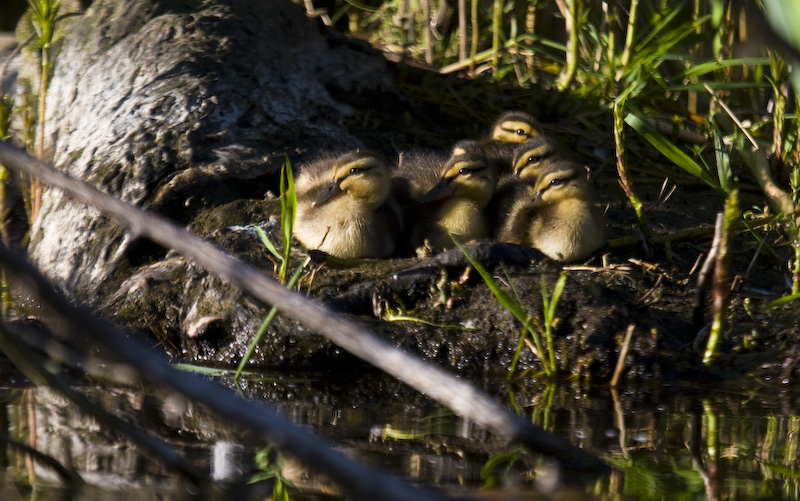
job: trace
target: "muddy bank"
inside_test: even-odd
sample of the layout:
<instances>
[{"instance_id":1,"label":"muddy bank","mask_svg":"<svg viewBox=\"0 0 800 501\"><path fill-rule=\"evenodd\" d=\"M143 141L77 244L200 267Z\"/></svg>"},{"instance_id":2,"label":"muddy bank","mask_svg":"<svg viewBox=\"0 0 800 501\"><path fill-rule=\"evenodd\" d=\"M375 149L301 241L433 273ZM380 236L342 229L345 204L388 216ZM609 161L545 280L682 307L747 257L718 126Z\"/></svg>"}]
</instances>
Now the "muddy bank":
<instances>
[{"instance_id":1,"label":"muddy bank","mask_svg":"<svg viewBox=\"0 0 800 501\"><path fill-rule=\"evenodd\" d=\"M122 198L169 216L243 260L269 273L275 267L254 231L257 225L279 242L276 173L288 153L297 164L319 152L369 145L394 159L403 148L446 145L480 133L488 120L470 122L427 103L415 101L400 90L395 69L376 50L320 27L293 4L276 0L256 5L232 0L227 2L159 3L140 1L123 13L113 1L96 1L75 23L65 38L50 90L49 148L58 167ZM695 376L699 358L692 329L693 263L708 250L711 224L723 201L708 189L680 176L659 156L630 144L631 157L646 173L636 184L654 231L663 235L690 227L704 228L693 238L645 249L637 245L609 250L604 267L599 256L568 269L567 286L558 307L555 331L558 361L565 375L607 380L618 358L623 333L633 323L634 337L625 361L625 378ZM269 308L162 247L150 243L49 189L28 250L35 263L72 298L90 304L114 321L148 337L178 359L215 364L237 364ZM456 252L443 256L386 260L346 270L310 267L298 288L405 349L457 370L506 371L514 358L522 326L495 298L475 272L466 272L466 261ZM774 246L774 255L761 255L752 267L754 241L744 233L737 237L731 274L747 278L735 293L726 352L738 354L724 359L735 371L760 369L749 357L774 356L772 349L793 345L794 319L789 310L761 311L761 306L784 292L787 246ZM563 117L544 126L591 168L612 237L638 235L634 217L617 183L610 135L603 126L588 132ZM278 316L252 360L253 366L280 367L354 366L356 360L294 322ZM495 275L505 282L504 266L529 313L541 319L541 280L552 287L562 267L532 250L481 242L470 248ZM538 370L542 367L527 347L522 347L518 366ZM668 200L659 189L664 177L679 186ZM793 355L791 350L771 359L776 364ZM296 247L293 266L306 258ZM601 110L596 123L611 123ZM746 203L763 203L752 193Z\"/></svg>"}]
</instances>

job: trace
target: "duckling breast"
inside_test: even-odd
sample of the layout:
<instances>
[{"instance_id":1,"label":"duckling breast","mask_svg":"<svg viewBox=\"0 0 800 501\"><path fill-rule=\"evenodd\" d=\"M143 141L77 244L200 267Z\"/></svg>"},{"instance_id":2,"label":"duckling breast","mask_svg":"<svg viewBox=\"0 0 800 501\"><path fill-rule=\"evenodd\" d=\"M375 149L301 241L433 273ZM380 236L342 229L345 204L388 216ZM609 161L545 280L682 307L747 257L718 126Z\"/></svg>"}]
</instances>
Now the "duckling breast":
<instances>
[{"instance_id":1,"label":"duckling breast","mask_svg":"<svg viewBox=\"0 0 800 501\"><path fill-rule=\"evenodd\" d=\"M334 256L349 259L372 258L381 258L391 256L395 249L395 240L393 230L397 225L387 210L368 211L353 205L346 207L342 204L326 204L318 207L298 206L294 235L308 249L318 249Z\"/></svg>"},{"instance_id":2,"label":"duckling breast","mask_svg":"<svg viewBox=\"0 0 800 501\"><path fill-rule=\"evenodd\" d=\"M460 236L461 240L466 241L489 237L489 224L488 217L474 200L460 198L453 198L443 202L435 215L436 224L429 233L425 236L435 248L449 248L455 246L449 234L454 233Z\"/></svg>"},{"instance_id":3,"label":"duckling breast","mask_svg":"<svg viewBox=\"0 0 800 501\"><path fill-rule=\"evenodd\" d=\"M530 246L537 248L552 259L564 262L571 262L586 258L601 248L605 245L605 231L604 226L591 204L584 200L572 199L561 203L553 214L543 214L532 221L530 237ZM571 215L567 218L558 217L558 213Z\"/></svg>"}]
</instances>

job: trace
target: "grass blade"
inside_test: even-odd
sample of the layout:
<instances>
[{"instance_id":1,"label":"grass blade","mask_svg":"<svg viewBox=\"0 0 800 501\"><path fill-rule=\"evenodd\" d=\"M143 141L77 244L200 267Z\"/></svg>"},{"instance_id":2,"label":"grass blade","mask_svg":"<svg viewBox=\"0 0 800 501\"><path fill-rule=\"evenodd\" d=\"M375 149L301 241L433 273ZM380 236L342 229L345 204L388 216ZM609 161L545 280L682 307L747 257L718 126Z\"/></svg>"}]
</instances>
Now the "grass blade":
<instances>
[{"instance_id":1,"label":"grass blade","mask_svg":"<svg viewBox=\"0 0 800 501\"><path fill-rule=\"evenodd\" d=\"M630 111L624 120L645 139L665 156L687 172L692 175L702 180L717 191L724 194L725 192L717 181L710 176L702 167L652 127L639 115Z\"/></svg>"},{"instance_id":2,"label":"grass blade","mask_svg":"<svg viewBox=\"0 0 800 501\"><path fill-rule=\"evenodd\" d=\"M758 66L769 65L770 61L769 57L747 57L745 58L736 58L719 61L713 60L695 65L689 68L674 78L677 81L694 76L698 76L716 71L725 68L735 66Z\"/></svg>"},{"instance_id":3,"label":"grass blade","mask_svg":"<svg viewBox=\"0 0 800 501\"><path fill-rule=\"evenodd\" d=\"M240 362L234 375L234 381L238 380L255 349L262 339L272 321L279 311L274 306L267 315L256 333L253 339L248 346L245 354ZM291 289L296 283L305 267L304 265L300 265L295 271L288 283L286 287Z\"/></svg>"},{"instance_id":4,"label":"grass blade","mask_svg":"<svg viewBox=\"0 0 800 501\"><path fill-rule=\"evenodd\" d=\"M523 331L510 370L512 374L521 350L521 345L524 341L525 337L525 331L529 332L538 351L535 355L540 359L548 376L554 375L554 365L545 361L544 356L544 352L538 333L531 324L530 317L520 302L516 300L504 290L500 288L498 284L482 264L475 259L452 232L450 235L454 243L465 256L473 267L476 269L495 296L507 310L523 323Z\"/></svg>"},{"instance_id":5,"label":"grass blade","mask_svg":"<svg viewBox=\"0 0 800 501\"><path fill-rule=\"evenodd\" d=\"M730 158L729 153L723 142L723 135L712 115L709 122L711 126L713 138L718 177L721 187L727 194L733 189L733 176L730 163Z\"/></svg>"},{"instance_id":6,"label":"grass blade","mask_svg":"<svg viewBox=\"0 0 800 501\"><path fill-rule=\"evenodd\" d=\"M528 315L522 306L504 290L500 288L498 284L484 266L474 258L458 239L452 233L451 236L455 244L465 256L473 267L480 274L484 281L503 306L511 312L517 318L522 322L527 325Z\"/></svg>"},{"instance_id":7,"label":"grass blade","mask_svg":"<svg viewBox=\"0 0 800 501\"><path fill-rule=\"evenodd\" d=\"M281 226L283 237L283 257L279 274L281 283L285 283L288 270L289 258L291 250L291 242L296 215L297 201L295 189L291 162L287 154L285 163L281 171L280 187L281 193L280 197L281 203Z\"/></svg>"},{"instance_id":8,"label":"grass blade","mask_svg":"<svg viewBox=\"0 0 800 501\"><path fill-rule=\"evenodd\" d=\"M271 241L265 232L260 228L256 226L255 229L262 242L266 246L270 253L282 262L284 261L284 257L277 249Z\"/></svg>"}]
</instances>

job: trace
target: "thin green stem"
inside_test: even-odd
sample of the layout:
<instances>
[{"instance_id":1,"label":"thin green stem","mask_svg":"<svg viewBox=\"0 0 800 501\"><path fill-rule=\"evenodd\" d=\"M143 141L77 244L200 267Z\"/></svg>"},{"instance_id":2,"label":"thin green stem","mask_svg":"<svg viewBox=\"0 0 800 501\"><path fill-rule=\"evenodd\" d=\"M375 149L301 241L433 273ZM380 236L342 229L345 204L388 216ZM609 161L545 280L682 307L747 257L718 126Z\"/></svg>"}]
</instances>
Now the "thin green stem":
<instances>
[{"instance_id":1,"label":"thin green stem","mask_svg":"<svg viewBox=\"0 0 800 501\"><path fill-rule=\"evenodd\" d=\"M617 163L617 170L620 185L628 198L635 212L639 226L646 240L650 240L652 235L642 203L634 191L632 181L628 175L628 170L626 160L626 153L624 145L624 98L615 100L613 107L613 128L616 151Z\"/></svg>"},{"instance_id":2,"label":"thin green stem","mask_svg":"<svg viewBox=\"0 0 800 501\"><path fill-rule=\"evenodd\" d=\"M738 199L738 189L733 189L726 200L724 215L722 222L720 245L715 264L712 295L713 299L713 315L711 328L703 359L703 363L707 365L714 363L719 357L721 339L725 329L730 296L729 274L730 254L729 249L732 229L741 216Z\"/></svg>"},{"instance_id":3,"label":"thin green stem","mask_svg":"<svg viewBox=\"0 0 800 501\"><path fill-rule=\"evenodd\" d=\"M479 30L478 4L478 0L471 0L471 8L470 12L471 30L470 58L469 71L470 75L475 75L475 62L478 52Z\"/></svg>"},{"instance_id":4,"label":"thin green stem","mask_svg":"<svg viewBox=\"0 0 800 501\"><path fill-rule=\"evenodd\" d=\"M266 333L267 329L278 313L278 307L272 307L254 336L237 368L233 378L237 382L239 378L250 359L257 345L259 344ZM303 264L296 269L296 271L290 279L287 288L293 288L305 267Z\"/></svg>"},{"instance_id":5,"label":"thin green stem","mask_svg":"<svg viewBox=\"0 0 800 501\"><path fill-rule=\"evenodd\" d=\"M635 28L637 8L638 8L638 0L631 0L625 45L623 51L620 62L620 66L616 74L615 79L617 82L621 79L627 67L631 57Z\"/></svg>"},{"instance_id":6,"label":"thin green stem","mask_svg":"<svg viewBox=\"0 0 800 501\"><path fill-rule=\"evenodd\" d=\"M502 22L503 14L502 9L503 5L502 0L494 0L494 4L492 20L492 74L496 79L498 76L498 71L500 47L501 44L500 39L500 32L502 28Z\"/></svg>"},{"instance_id":7,"label":"thin green stem","mask_svg":"<svg viewBox=\"0 0 800 501\"><path fill-rule=\"evenodd\" d=\"M566 56L566 66L559 77L557 85L558 90L563 92L569 88L575 76L577 69L579 53L579 43L578 36L580 29L579 6L581 0L564 0L567 6L565 18L565 29L568 34L568 50Z\"/></svg>"},{"instance_id":8,"label":"thin green stem","mask_svg":"<svg viewBox=\"0 0 800 501\"><path fill-rule=\"evenodd\" d=\"M792 295L800 294L800 242L796 238L793 243L794 251L794 263L792 277Z\"/></svg>"}]
</instances>

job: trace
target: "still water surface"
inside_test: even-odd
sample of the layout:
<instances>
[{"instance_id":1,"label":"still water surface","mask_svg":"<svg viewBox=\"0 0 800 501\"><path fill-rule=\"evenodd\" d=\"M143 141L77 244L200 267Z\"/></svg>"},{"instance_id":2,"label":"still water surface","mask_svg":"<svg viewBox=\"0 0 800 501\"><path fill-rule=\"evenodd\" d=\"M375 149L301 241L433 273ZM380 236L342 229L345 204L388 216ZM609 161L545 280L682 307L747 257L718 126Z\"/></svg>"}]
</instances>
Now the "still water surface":
<instances>
[{"instance_id":1,"label":"still water surface","mask_svg":"<svg viewBox=\"0 0 800 501\"><path fill-rule=\"evenodd\" d=\"M654 385L612 389L598 386L589 390L567 385L549 388L535 382L476 378L472 381L533 422L604 458L617 469L611 476L581 483L573 474L560 472L554 465L483 430L381 373L360 371L356 374L262 374L245 382L244 394L274 407L293 422L321 436L363 463L421 486L442 489L451 495L490 499L790 499L800 496L798 392L768 382L748 381L748 392L739 387L688 385ZM37 462L33 469L34 491L25 455L11 445L0 448L5 475L0 478L0 499L152 500L157 499L264 499L271 494L271 482L246 483L256 475L264 476L263 452L267 444L185 400L143 387L84 387L79 390L110 411L165 441L218 482L196 486L142 450L122 432L102 426L52 389L8 387L0 390L3 406L0 432L20 442L30 443L31 429L36 429L36 448L79 474L88 485L75 493L61 487L55 471ZM292 499L339 499L337 485L286 457L281 473L302 491L292 493Z\"/></svg>"}]
</instances>

